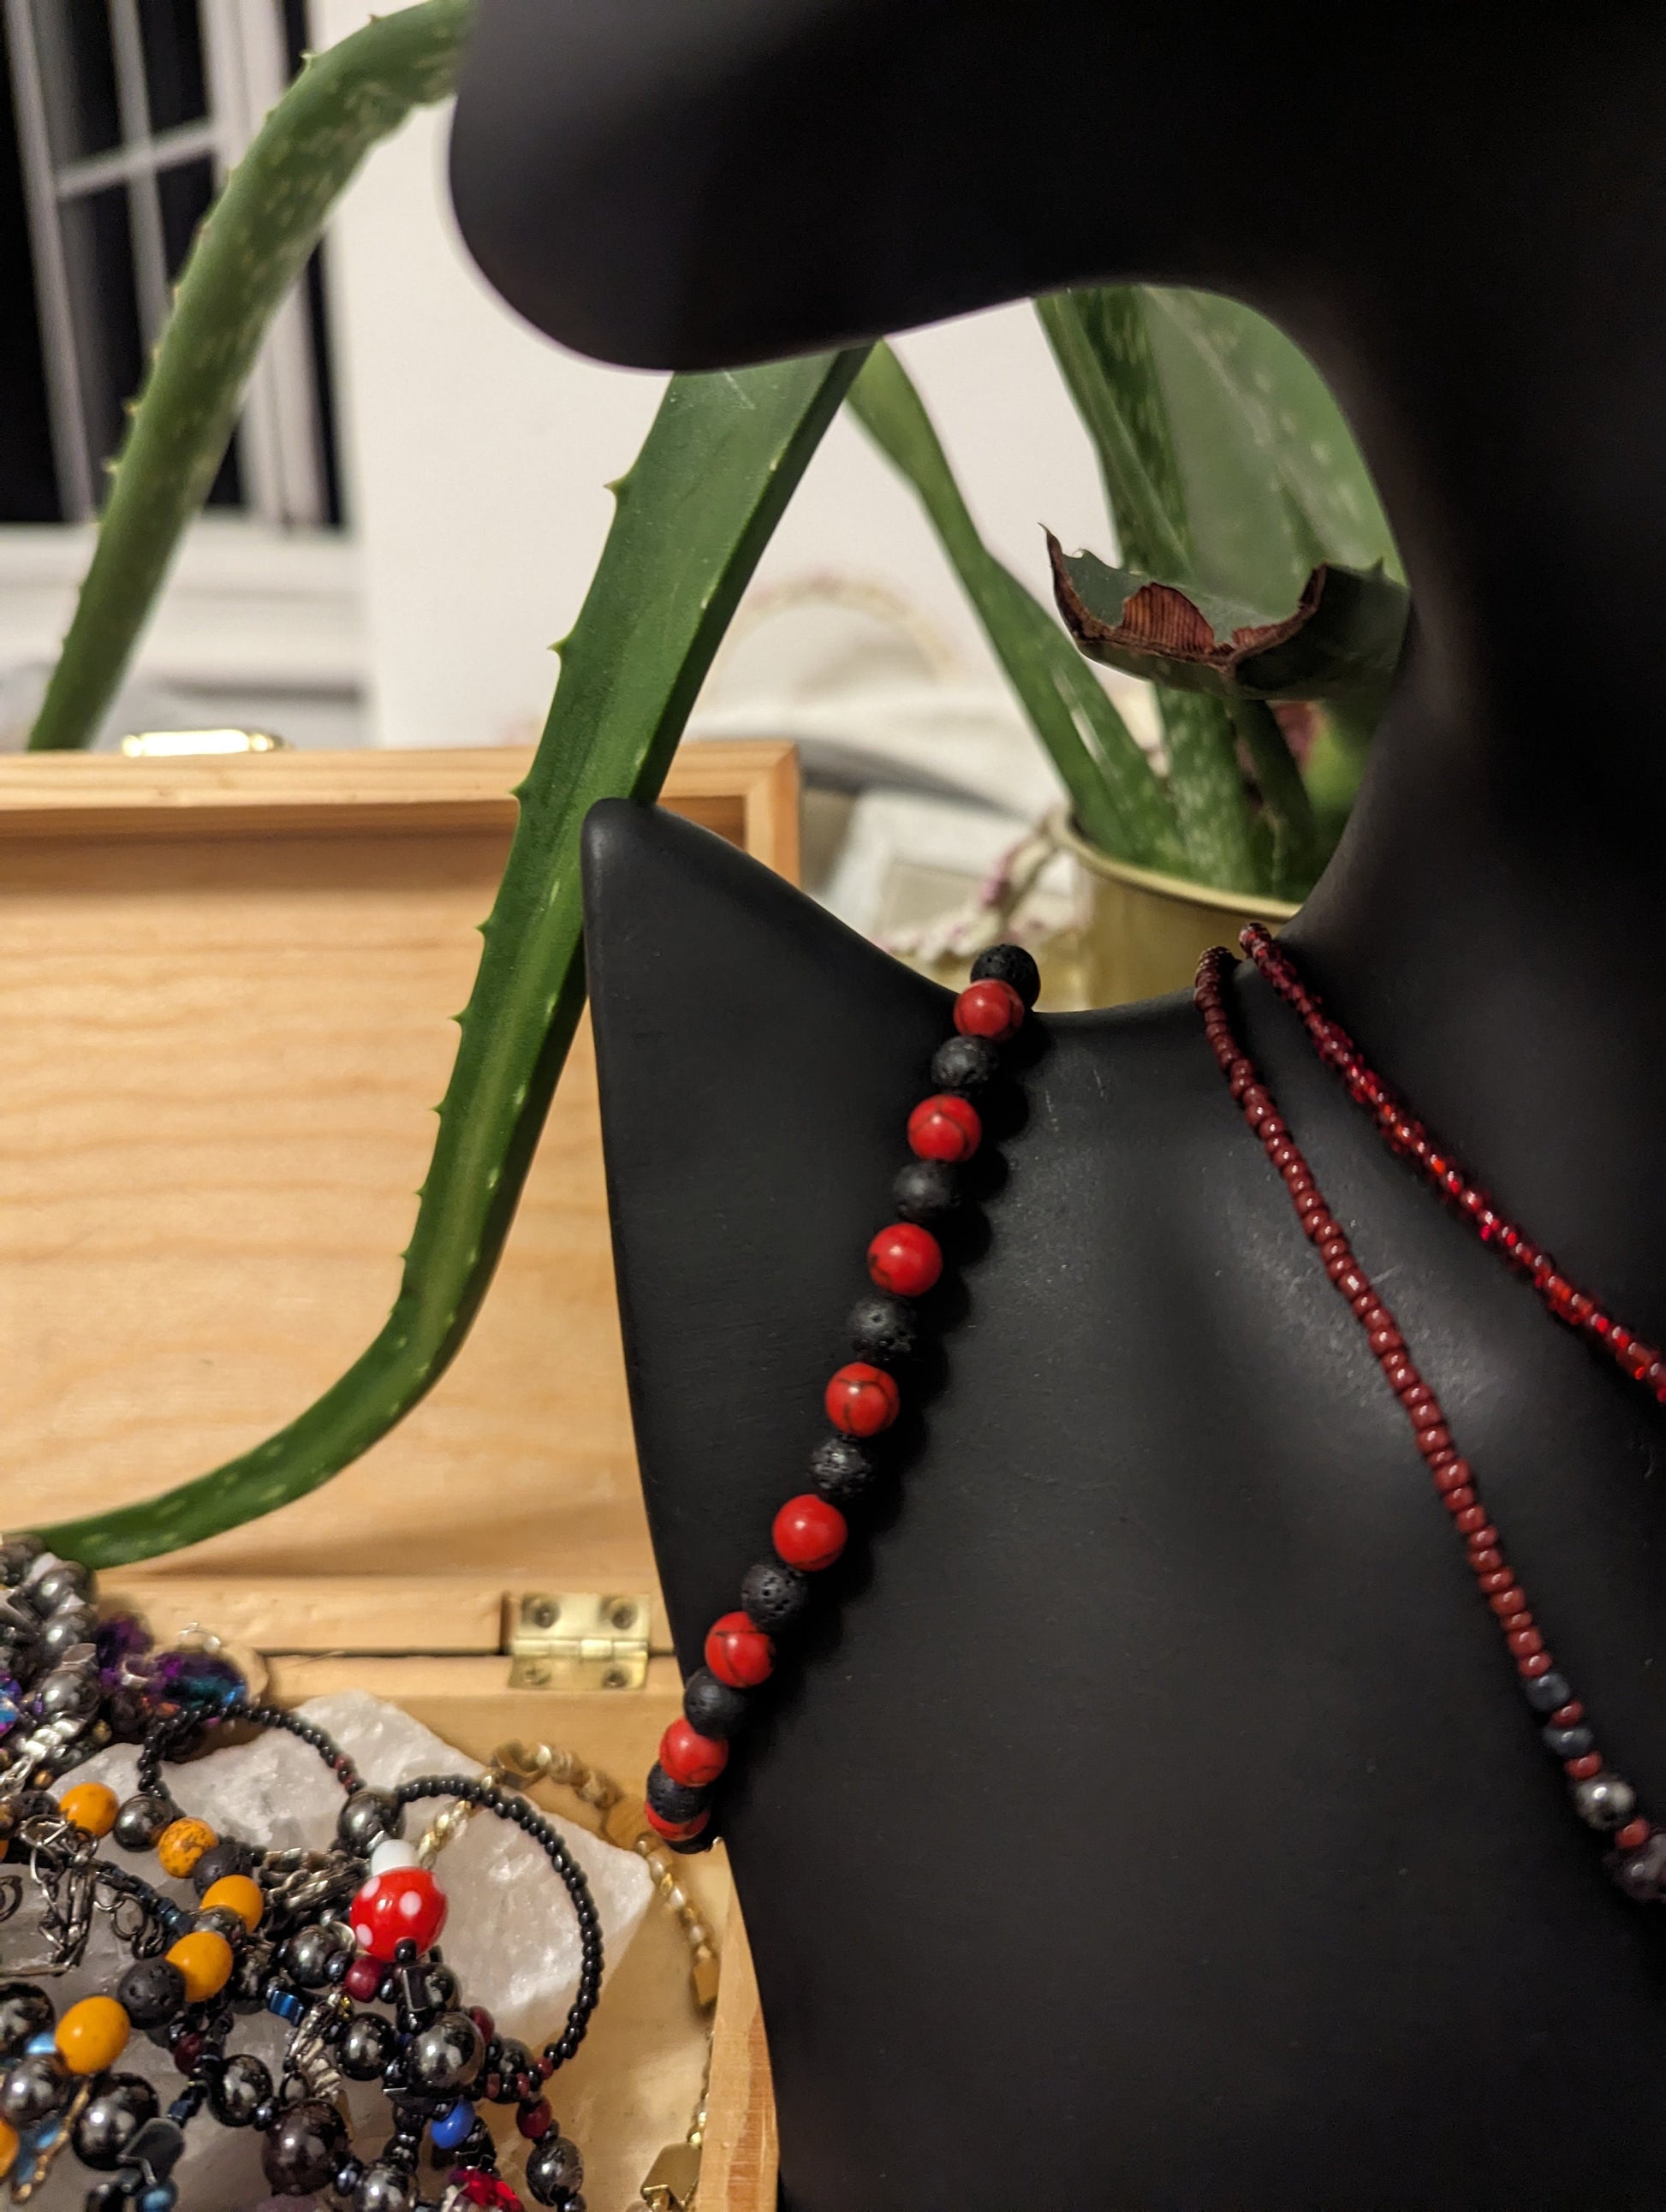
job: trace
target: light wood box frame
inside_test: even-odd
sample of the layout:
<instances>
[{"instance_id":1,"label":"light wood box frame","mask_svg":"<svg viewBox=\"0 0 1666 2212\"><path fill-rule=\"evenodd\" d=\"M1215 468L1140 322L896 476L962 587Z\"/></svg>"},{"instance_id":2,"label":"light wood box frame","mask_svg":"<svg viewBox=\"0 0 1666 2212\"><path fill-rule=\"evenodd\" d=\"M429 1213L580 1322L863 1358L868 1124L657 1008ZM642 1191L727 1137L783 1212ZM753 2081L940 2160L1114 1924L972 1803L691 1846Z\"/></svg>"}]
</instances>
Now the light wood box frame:
<instances>
[{"instance_id":1,"label":"light wood box frame","mask_svg":"<svg viewBox=\"0 0 1666 2212\"><path fill-rule=\"evenodd\" d=\"M53 755L0 760L0 1304L9 1356L0 1411L0 1522L21 1527L147 1495L220 1462L298 1412L369 1340L389 1304L463 1005L531 751L517 749L148 761ZM576 1040L498 1278L459 1359L409 1420L332 1484L277 1515L179 1555L107 1575L166 1632L199 1621L268 1654L276 1692L289 1700L352 1684L389 1696L477 1758L508 1737L556 1741L634 1783L679 1697L636 1487L612 1292L588 1026ZM605 1998L559 2107L587 2147L593 2212L620 2212L660 2144L680 2136L697 2091L703 2040L686 1995L680 1940L656 1906ZM773 2111L757 1989L720 1854L690 1863L689 1885L725 1940L699 2212L769 2212L776 2197ZM656 1625L646 1688L619 1692L511 1690L502 1647L506 1591L536 1588L653 1592ZM792 878L799 863L796 757L784 744L703 744L678 755L663 799Z\"/></svg>"}]
</instances>

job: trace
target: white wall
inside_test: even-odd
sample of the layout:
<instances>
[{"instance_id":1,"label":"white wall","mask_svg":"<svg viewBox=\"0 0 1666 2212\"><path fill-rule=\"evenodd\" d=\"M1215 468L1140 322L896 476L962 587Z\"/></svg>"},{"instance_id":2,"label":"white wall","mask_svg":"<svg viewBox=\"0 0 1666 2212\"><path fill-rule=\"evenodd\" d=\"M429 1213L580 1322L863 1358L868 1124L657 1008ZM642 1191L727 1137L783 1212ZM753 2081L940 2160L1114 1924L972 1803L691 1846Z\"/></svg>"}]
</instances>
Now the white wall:
<instances>
[{"instance_id":1,"label":"white wall","mask_svg":"<svg viewBox=\"0 0 1666 2212\"><path fill-rule=\"evenodd\" d=\"M485 744L531 735L542 719L556 670L547 649L575 616L611 515L605 483L626 469L650 421L662 380L582 362L526 326L488 289L458 240L443 179L447 113L430 111L374 153L335 219L328 255L348 495L362 542L374 738L384 744ZM980 521L995 549L1038 589L1045 589L1043 520L1071 543L1105 544L1106 532L1091 453L1027 307L1015 307L914 335L900 349L924 388ZM930 532L905 490L852 423L840 421L814 461L759 570L759 589L830 569L899 592L952 642L975 683L995 688L1000 681ZM315 42L326 45L367 19L366 0L313 0Z\"/></svg>"}]
</instances>

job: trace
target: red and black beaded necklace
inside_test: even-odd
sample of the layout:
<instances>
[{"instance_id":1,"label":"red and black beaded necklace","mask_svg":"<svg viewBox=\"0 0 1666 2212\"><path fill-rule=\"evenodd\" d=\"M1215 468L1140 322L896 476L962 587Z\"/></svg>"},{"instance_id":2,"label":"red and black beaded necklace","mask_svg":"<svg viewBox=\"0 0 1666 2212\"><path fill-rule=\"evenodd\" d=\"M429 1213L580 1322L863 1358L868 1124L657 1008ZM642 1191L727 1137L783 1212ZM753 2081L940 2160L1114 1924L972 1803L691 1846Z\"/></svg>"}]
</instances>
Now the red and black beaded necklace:
<instances>
[{"instance_id":1,"label":"red and black beaded necklace","mask_svg":"<svg viewBox=\"0 0 1666 2212\"><path fill-rule=\"evenodd\" d=\"M912 1302L936 1285L945 1259L930 1226L958 1202L957 1170L977 1152L983 1129L974 1097L990 1082L1039 993L1037 966L1021 948L1001 945L981 955L954 1006L955 1032L933 1059L933 1091L908 1119L911 1158L892 1188L898 1218L871 1240L866 1258L876 1295L860 1303L850 1319L855 1358L827 1382L823 1402L833 1431L812 1454L812 1490L787 1501L773 1522L774 1558L748 1571L740 1609L722 1614L706 1637L704 1662L685 1686L684 1716L666 1731L648 1786L647 1819L677 1850L703 1850L714 1838L712 1796L756 1690L775 1672L777 1636L797 1620L807 1601L810 1577L840 1558L849 1534L845 1512L876 1477L867 1442L895 1422L902 1401L895 1375L915 1340ZM1562 1763L1579 1818L1609 1839L1608 1869L1624 1893L1640 1902L1666 1896L1666 1833L1639 1811L1635 1790L1600 1753L1583 1704L1557 1666L1435 1392L1417 1370L1390 1309L1365 1273L1263 1079L1236 1036L1222 986L1232 957L1219 947L1203 956L1194 991L1207 1039L1233 1096L1280 1178L1336 1291L1349 1305L1402 1409L1501 1634L1547 1751ZM1372 1069L1263 927L1253 927L1240 939L1260 971L1299 1016L1316 1049L1375 1119L1389 1147L1410 1159L1487 1243L1529 1279L1552 1314L1601 1345L1630 1377L1666 1404L1666 1360L1562 1274L1553 1260L1505 1216Z\"/></svg>"}]
</instances>

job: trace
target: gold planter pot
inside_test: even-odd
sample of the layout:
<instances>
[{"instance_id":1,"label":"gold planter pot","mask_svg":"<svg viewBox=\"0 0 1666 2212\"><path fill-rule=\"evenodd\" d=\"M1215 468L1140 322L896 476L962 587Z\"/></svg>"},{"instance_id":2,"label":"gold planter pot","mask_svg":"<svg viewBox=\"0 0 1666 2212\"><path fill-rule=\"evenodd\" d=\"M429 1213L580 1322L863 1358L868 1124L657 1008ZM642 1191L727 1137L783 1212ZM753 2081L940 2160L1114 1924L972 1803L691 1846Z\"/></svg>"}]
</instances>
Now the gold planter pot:
<instances>
[{"instance_id":1,"label":"gold planter pot","mask_svg":"<svg viewBox=\"0 0 1666 2212\"><path fill-rule=\"evenodd\" d=\"M1043 977L1043 1004L1057 1011L1122 1005L1189 988L1201 954L1216 943L1235 946L1238 932L1251 920L1277 926L1294 916L1295 904L1270 897L1218 890L1176 877L1113 860L1088 842L1062 817L1049 825L1057 845L1079 864L1089 895L1085 924L1037 951Z\"/></svg>"}]
</instances>

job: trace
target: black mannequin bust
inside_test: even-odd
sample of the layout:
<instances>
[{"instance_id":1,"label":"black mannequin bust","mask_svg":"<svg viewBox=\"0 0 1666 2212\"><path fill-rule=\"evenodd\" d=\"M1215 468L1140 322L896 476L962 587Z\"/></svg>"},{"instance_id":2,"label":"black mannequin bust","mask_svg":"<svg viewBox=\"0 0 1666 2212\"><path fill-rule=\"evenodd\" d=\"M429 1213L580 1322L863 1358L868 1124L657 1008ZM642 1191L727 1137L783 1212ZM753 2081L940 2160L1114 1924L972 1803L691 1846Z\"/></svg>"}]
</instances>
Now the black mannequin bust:
<instances>
[{"instance_id":1,"label":"black mannequin bust","mask_svg":"<svg viewBox=\"0 0 1666 2212\"><path fill-rule=\"evenodd\" d=\"M1666 2186L1666 1923L1619 1898L1568 1808L1393 1399L1221 1083L1189 1000L1042 1022L931 1392L885 1505L851 1550L725 1801L724 1820L765 1998L790 2212L1655 2206ZM732 134L719 162L667 91L656 158L606 201L615 149L599 125L569 171L543 170L546 326L584 340L614 314L620 355L698 361L818 341L1052 282L1133 273L1232 290L1304 342L1348 406L1393 517L1417 603L1417 629L1345 844L1287 939L1369 1054L1531 1232L1639 1332L1666 1336L1665 759L1656 650L1666 569L1666 23L1644 9L1600 5L1540 32L1397 11L1367 70L1312 36L1318 20L1116 10L897 5L898 70L848 79L859 125L917 92L923 147L947 166L921 201L810 188L792 275L769 262L787 217L755 202L771 152L798 185L822 137L860 143L809 100L794 159ZM763 872L685 824L609 805L587 832L588 940L628 1358L656 1552L685 1665L802 1478L819 1396L949 1002ZM1572 1336L1393 1160L1261 984L1233 985L1250 1046L1476 1467L1548 1633L1646 1804L1666 1813L1666 1419ZM743 0L728 0L712 76L763 111L807 51L879 53L873 9L803 0L772 45ZM626 246L683 154L698 176L682 238L610 311L561 216L599 194ZM1117 153L1085 214L1087 76ZM975 173L982 196L933 242L928 217ZM1094 70L1048 40L1097 23ZM498 0L477 66L526 12ZM927 31L964 28L929 86Z\"/></svg>"}]
</instances>

